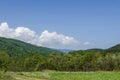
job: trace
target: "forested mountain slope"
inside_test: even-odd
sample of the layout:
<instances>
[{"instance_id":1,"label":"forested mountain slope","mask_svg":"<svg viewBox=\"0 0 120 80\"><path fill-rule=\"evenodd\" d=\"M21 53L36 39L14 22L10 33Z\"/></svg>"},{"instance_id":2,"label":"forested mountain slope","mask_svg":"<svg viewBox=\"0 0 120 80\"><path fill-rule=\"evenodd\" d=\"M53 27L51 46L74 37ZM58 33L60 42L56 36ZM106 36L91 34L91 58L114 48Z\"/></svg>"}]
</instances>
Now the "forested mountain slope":
<instances>
[{"instance_id":1,"label":"forested mountain slope","mask_svg":"<svg viewBox=\"0 0 120 80\"><path fill-rule=\"evenodd\" d=\"M114 46L105 50L108 52L120 52L120 44L118 44Z\"/></svg>"},{"instance_id":2,"label":"forested mountain slope","mask_svg":"<svg viewBox=\"0 0 120 80\"><path fill-rule=\"evenodd\" d=\"M37 46L27 43L23 42L18 40L6 38L0 37L0 51L5 51L11 56L21 55L31 53L33 52L37 52L41 54L46 54L44 55L48 54L47 55L54 52L60 53L60 51L54 50L49 48L43 47L39 46L41 47Z\"/></svg>"}]
</instances>

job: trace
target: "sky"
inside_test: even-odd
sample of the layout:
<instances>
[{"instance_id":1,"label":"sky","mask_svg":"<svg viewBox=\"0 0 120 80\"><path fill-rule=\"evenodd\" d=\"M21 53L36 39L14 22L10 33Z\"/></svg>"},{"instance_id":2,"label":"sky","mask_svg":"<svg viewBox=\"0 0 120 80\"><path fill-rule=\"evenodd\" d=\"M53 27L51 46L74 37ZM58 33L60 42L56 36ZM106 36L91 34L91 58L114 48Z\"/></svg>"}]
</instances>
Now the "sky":
<instances>
[{"instance_id":1,"label":"sky","mask_svg":"<svg viewBox=\"0 0 120 80\"><path fill-rule=\"evenodd\" d=\"M120 0L0 0L0 36L3 37L12 38L24 41L35 45L48 47L52 48L63 49L81 49L100 48L105 49L120 43L120 36L119 38L120 30Z\"/></svg>"}]
</instances>

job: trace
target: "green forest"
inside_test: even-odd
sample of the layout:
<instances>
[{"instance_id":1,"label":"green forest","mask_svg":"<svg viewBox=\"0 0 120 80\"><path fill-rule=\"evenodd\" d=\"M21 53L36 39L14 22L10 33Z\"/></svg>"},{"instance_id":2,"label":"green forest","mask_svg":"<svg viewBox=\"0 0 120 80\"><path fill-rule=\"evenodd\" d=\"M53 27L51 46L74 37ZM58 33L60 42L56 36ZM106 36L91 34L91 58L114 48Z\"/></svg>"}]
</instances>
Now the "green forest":
<instances>
[{"instance_id":1,"label":"green forest","mask_svg":"<svg viewBox=\"0 0 120 80\"><path fill-rule=\"evenodd\" d=\"M48 70L65 71L120 71L120 45L117 45L108 49L94 49L84 50L72 51L67 53L63 53L59 51L48 48L42 48L26 43L25 43L21 41L10 39L4 38L0 38L0 71L7 72L5 71L23 72L23 71L27 72L38 71ZM12 52L15 51L14 53ZM33 52L32 50L33 48ZM44 54L43 52L44 50ZM25 45L22 45L23 44ZM15 55L12 55L13 54Z\"/></svg>"},{"instance_id":2,"label":"green forest","mask_svg":"<svg viewBox=\"0 0 120 80\"><path fill-rule=\"evenodd\" d=\"M38 53L33 53L22 56L18 56L10 57L7 53L3 52L0 52L0 69L4 71L16 71L14 72L22 71L26 71L28 72L33 71L37 71L48 70L65 71L119 71L120 69L120 53L107 53L103 52L87 51L88 52L80 51L74 51L66 54L62 54L52 53L49 55L42 55Z\"/></svg>"}]
</instances>

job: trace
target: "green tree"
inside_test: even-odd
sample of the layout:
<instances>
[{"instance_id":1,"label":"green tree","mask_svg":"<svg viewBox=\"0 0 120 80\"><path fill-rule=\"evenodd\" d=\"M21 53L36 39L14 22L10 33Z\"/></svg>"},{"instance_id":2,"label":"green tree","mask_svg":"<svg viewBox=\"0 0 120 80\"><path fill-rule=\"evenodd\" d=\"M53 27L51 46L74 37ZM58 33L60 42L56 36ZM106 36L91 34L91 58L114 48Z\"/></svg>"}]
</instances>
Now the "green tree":
<instances>
[{"instance_id":1,"label":"green tree","mask_svg":"<svg viewBox=\"0 0 120 80\"><path fill-rule=\"evenodd\" d=\"M9 67L9 62L10 58L8 54L2 51L0 51L0 71L2 71L6 72Z\"/></svg>"},{"instance_id":2,"label":"green tree","mask_svg":"<svg viewBox=\"0 0 120 80\"><path fill-rule=\"evenodd\" d=\"M25 71L33 71L42 70L41 66L42 67L41 65L45 64L44 63L44 61L43 56L37 53L32 53L26 57L24 63Z\"/></svg>"}]
</instances>

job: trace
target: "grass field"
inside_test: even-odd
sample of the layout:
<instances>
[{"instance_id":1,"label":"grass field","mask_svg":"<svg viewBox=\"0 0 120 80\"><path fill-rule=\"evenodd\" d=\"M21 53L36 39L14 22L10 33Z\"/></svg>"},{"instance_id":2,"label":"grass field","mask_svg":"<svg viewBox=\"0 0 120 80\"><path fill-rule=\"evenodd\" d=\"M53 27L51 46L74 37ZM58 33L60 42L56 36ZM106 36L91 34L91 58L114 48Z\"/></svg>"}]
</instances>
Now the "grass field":
<instances>
[{"instance_id":1,"label":"grass field","mask_svg":"<svg viewBox=\"0 0 120 80\"><path fill-rule=\"evenodd\" d=\"M8 72L4 75L7 75L6 79L5 76L2 78L0 76L0 80L120 80L120 72L63 72L49 71L45 71L41 72ZM10 79L7 79L8 78Z\"/></svg>"}]
</instances>

